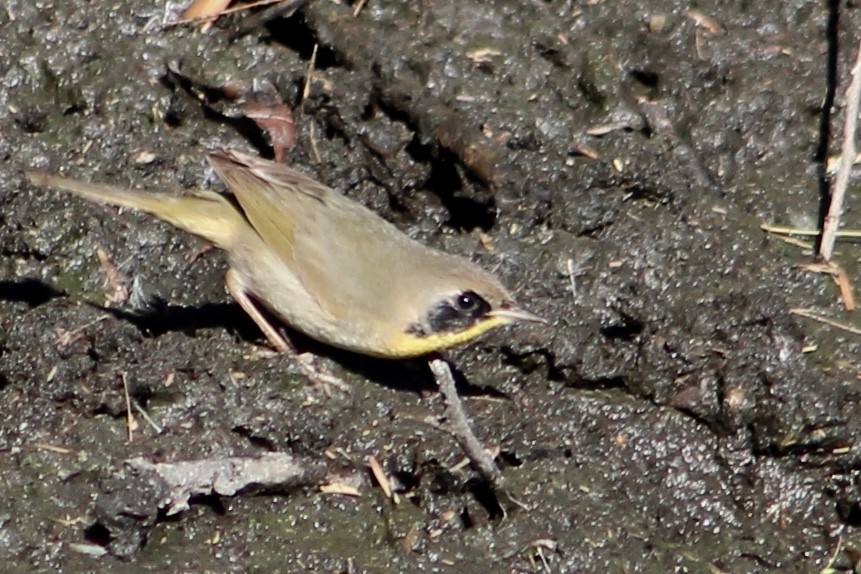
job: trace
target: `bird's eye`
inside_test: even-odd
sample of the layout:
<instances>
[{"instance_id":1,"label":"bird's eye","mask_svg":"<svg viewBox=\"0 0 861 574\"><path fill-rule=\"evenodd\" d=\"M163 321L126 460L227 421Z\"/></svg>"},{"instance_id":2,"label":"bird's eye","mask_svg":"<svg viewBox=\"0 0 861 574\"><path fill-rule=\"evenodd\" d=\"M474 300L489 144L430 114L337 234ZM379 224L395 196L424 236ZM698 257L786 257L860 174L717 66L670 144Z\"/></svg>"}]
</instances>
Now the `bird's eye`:
<instances>
[{"instance_id":1,"label":"bird's eye","mask_svg":"<svg viewBox=\"0 0 861 574\"><path fill-rule=\"evenodd\" d=\"M421 336L425 336L435 333L453 333L464 332L486 317L492 309L490 304L480 295L473 291L464 291L457 294L447 294L436 302L424 319L408 327L407 332Z\"/></svg>"},{"instance_id":2,"label":"bird's eye","mask_svg":"<svg viewBox=\"0 0 861 574\"><path fill-rule=\"evenodd\" d=\"M460 294L457 298L456 302L459 310L466 312L473 311L478 306L480 298L474 293L469 291Z\"/></svg>"}]
</instances>

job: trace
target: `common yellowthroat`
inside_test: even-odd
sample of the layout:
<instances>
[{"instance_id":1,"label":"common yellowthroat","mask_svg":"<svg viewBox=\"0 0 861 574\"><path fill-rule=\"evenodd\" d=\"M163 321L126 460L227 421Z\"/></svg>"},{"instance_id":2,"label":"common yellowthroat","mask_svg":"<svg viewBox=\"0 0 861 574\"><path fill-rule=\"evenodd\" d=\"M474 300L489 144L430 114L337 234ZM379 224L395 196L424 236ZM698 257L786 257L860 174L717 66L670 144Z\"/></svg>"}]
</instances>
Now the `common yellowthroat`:
<instances>
[{"instance_id":1,"label":"common yellowthroat","mask_svg":"<svg viewBox=\"0 0 861 574\"><path fill-rule=\"evenodd\" d=\"M142 210L208 241L227 252L230 267L225 278L229 292L257 324L277 351L286 351L292 348L270 316L323 343L358 353L385 358L415 357L468 341L493 328L517 321L544 322L541 318L518 307L507 290L496 277L465 258L435 250L412 239L372 211L293 168L235 151L222 150L209 154L208 161L233 195L200 190L183 197L127 189L37 172L27 172L31 183L68 192L97 202Z\"/></svg>"}]
</instances>

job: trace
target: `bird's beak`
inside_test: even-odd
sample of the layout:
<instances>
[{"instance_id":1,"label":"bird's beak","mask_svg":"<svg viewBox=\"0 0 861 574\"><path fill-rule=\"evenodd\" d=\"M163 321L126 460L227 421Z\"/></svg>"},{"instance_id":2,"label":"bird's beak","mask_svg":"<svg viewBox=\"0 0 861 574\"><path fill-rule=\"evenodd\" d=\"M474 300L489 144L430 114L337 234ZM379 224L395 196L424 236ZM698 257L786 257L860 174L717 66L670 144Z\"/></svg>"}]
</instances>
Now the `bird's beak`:
<instances>
[{"instance_id":1,"label":"bird's beak","mask_svg":"<svg viewBox=\"0 0 861 574\"><path fill-rule=\"evenodd\" d=\"M549 322L545 319L531 312L515 307L510 307L491 310L487 316L503 318L509 322L524 322L548 324Z\"/></svg>"}]
</instances>

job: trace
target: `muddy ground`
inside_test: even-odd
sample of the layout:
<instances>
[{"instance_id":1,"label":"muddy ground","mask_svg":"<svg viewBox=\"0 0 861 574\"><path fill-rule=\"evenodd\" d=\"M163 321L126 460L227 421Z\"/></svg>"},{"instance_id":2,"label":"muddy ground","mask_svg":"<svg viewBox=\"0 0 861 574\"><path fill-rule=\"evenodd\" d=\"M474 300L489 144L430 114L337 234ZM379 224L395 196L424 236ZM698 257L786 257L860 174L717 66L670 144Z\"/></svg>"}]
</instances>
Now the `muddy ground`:
<instances>
[{"instance_id":1,"label":"muddy ground","mask_svg":"<svg viewBox=\"0 0 861 574\"><path fill-rule=\"evenodd\" d=\"M4 571L327 572L787 572L852 571L861 556L860 336L790 314L800 306L852 324L830 279L798 268L812 259L812 248L768 236L758 228L764 222L815 227L823 204L823 159L835 154L842 130L843 95L861 26L857 4L793 0L689 4L673 2L368 2L355 19L346 5L317 0L292 16L249 26L249 12L222 18L213 29L164 25L176 15L174 3L11 1L0 15L0 270L0 558ZM294 106L300 141L287 158L429 244L472 257L502 275L526 307L552 319L551 326L507 328L450 353L470 415L523 508L493 496L437 421L444 408L422 361L387 363L309 344L353 389L329 395L303 378L288 358L270 356L258 331L224 292L225 257L186 234L141 215L84 203L25 183L23 169L44 169L126 185L174 190L219 186L204 160L206 150L225 145L271 155L266 135L242 114L242 100ZM302 471L300 478L269 489L195 496L188 509L171 515L156 479L127 462L137 458L153 463L255 456L289 453ZM398 501L386 497L367 468L372 456L391 477ZM838 259L857 280L859 247L842 242ZM315 41L320 43L309 96L300 102ZM845 226L861 227L855 196L849 195ZM361 496L323 493L322 483L354 486ZM139 426L128 437L128 409Z\"/></svg>"}]
</instances>

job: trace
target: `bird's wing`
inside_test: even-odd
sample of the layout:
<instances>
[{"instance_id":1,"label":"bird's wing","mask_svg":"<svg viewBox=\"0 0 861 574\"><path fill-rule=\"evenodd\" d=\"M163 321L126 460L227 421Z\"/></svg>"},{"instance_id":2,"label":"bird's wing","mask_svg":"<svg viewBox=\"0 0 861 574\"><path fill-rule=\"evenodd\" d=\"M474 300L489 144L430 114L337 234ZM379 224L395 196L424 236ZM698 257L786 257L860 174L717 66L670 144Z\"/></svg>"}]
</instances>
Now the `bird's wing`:
<instances>
[{"instance_id":1,"label":"bird's wing","mask_svg":"<svg viewBox=\"0 0 861 574\"><path fill-rule=\"evenodd\" d=\"M328 187L293 168L232 151L224 151L211 154L210 162L217 173L234 194L252 225L263 239L296 275L310 295L332 316L353 321L381 320L386 312L385 297L379 297L392 287L394 269L379 269L391 266L388 255L402 241L410 241L387 222L363 206L344 197Z\"/></svg>"},{"instance_id":2,"label":"bird's wing","mask_svg":"<svg viewBox=\"0 0 861 574\"><path fill-rule=\"evenodd\" d=\"M310 201L322 201L331 190L295 169L231 150L218 150L209 155L208 160L219 177L233 193L252 225L268 245L275 250L289 268L295 269L294 240L297 224L305 215L303 205Z\"/></svg>"}]
</instances>

